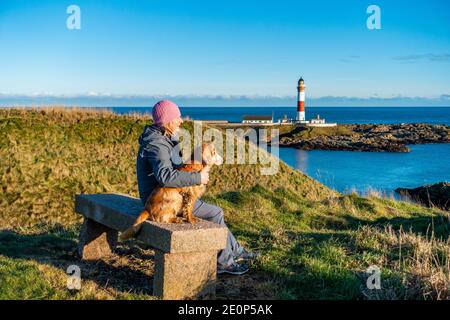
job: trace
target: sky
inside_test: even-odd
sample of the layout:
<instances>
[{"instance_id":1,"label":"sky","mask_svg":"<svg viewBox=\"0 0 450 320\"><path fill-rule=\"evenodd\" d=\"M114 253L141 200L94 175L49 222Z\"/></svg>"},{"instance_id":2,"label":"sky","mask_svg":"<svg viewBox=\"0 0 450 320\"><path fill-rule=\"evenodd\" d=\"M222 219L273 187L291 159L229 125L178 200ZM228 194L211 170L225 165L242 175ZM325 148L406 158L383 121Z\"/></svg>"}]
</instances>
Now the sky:
<instances>
[{"instance_id":1,"label":"sky","mask_svg":"<svg viewBox=\"0 0 450 320\"><path fill-rule=\"evenodd\" d=\"M187 105L286 105L295 100L297 79L301 76L305 79L307 103L319 105L409 105L450 105L450 1L434 0L405 1L401 0L287 1L240 0L214 1L131 0L127 1L47 0L0 0L0 105L19 103L68 103L120 105L148 105L162 96L177 99ZM371 4L379 6L381 13L381 30L370 30L365 23L370 15L366 11ZM66 22L70 15L66 11L71 4L80 7L80 29L67 29Z\"/></svg>"}]
</instances>

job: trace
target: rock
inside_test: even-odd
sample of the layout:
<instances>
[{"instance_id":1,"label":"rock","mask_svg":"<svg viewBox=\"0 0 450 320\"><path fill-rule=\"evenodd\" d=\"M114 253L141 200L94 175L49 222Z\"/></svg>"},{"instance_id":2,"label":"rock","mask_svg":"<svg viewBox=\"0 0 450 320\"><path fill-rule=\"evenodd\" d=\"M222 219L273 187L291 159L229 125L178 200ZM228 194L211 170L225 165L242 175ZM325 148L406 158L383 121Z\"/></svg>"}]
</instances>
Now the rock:
<instances>
[{"instance_id":1,"label":"rock","mask_svg":"<svg viewBox=\"0 0 450 320\"><path fill-rule=\"evenodd\" d=\"M450 210L450 182L441 182L435 184L427 185L416 188L398 188L394 191L398 193L398 194L406 196L413 200L423 204L429 207L436 207L440 208L444 210Z\"/></svg>"},{"instance_id":2,"label":"rock","mask_svg":"<svg viewBox=\"0 0 450 320\"><path fill-rule=\"evenodd\" d=\"M381 152L410 152L408 145L414 144L437 143L450 143L450 127L443 125L417 124L359 124L355 125L341 125L355 134L351 135L305 135L301 133L306 130L300 126L295 128L291 131L280 136L280 147L293 147L304 150L339 150L358 151Z\"/></svg>"}]
</instances>

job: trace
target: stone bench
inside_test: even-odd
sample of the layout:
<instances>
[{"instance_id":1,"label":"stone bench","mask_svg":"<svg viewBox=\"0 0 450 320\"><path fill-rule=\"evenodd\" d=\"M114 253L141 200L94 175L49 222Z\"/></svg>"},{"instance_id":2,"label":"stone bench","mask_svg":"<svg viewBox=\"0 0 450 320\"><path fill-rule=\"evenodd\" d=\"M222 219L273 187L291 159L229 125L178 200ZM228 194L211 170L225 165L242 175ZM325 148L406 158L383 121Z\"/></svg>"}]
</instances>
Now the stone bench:
<instances>
[{"instance_id":1,"label":"stone bench","mask_svg":"<svg viewBox=\"0 0 450 320\"><path fill-rule=\"evenodd\" d=\"M153 294L163 299L179 299L207 297L214 297L215 293L216 272L218 251L225 248L227 239L227 229L217 224L198 219L198 223L166 224L146 221L137 235L137 238L155 249L155 271L153 277ZM81 258L87 260L96 260L107 256L112 253L118 238L118 231L123 231L132 225L138 214L142 211L143 207L139 199L117 194L85 194L75 196L75 211L85 217L81 230L78 251Z\"/></svg>"}]
</instances>

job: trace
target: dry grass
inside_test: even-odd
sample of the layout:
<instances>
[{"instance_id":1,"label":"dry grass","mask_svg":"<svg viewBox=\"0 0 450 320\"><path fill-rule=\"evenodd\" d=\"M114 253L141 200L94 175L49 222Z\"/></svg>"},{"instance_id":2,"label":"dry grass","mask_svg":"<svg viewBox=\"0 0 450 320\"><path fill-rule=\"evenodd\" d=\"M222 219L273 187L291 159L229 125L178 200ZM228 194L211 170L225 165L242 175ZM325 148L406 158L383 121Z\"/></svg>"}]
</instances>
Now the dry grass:
<instances>
[{"instance_id":1,"label":"dry grass","mask_svg":"<svg viewBox=\"0 0 450 320\"><path fill-rule=\"evenodd\" d=\"M50 124L59 123L71 123L83 121L90 119L107 119L116 118L118 115L114 113L110 108L82 107L75 106L71 107L65 106L46 106L42 107L32 106L33 107L25 106L11 108L9 107L2 108L2 116L6 118L23 117L30 117L30 114L40 115L46 117ZM133 112L121 115L121 117L134 120L143 120L147 121L152 118L150 114L145 114Z\"/></svg>"},{"instance_id":2,"label":"dry grass","mask_svg":"<svg viewBox=\"0 0 450 320\"><path fill-rule=\"evenodd\" d=\"M440 240L435 237L431 230L429 234L423 235L418 235L411 231L404 231L403 228L396 230L391 226L387 226L382 230L375 230L367 227L363 227L357 237L366 237L366 239L378 239L379 249L390 253L380 266L386 271L387 270L384 290L365 290L365 295L371 299L416 299L418 298L440 300L446 300L450 299L450 240ZM399 290L396 288L395 281L400 281L407 290ZM398 278L392 278L392 271L398 272Z\"/></svg>"}]
</instances>

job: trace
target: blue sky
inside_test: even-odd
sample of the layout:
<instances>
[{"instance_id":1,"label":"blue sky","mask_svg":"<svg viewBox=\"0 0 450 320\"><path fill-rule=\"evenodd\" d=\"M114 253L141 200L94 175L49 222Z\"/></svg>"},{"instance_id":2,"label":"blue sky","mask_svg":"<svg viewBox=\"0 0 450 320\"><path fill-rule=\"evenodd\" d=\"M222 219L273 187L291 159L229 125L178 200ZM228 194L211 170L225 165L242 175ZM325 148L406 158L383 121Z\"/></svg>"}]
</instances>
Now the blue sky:
<instances>
[{"instance_id":1,"label":"blue sky","mask_svg":"<svg viewBox=\"0 0 450 320\"><path fill-rule=\"evenodd\" d=\"M174 97L192 98L192 103L199 99L230 99L237 103L242 99L267 99L267 103L272 104L279 99L288 101L294 97L296 81L301 74L305 79L309 101L327 101L331 105L340 101L381 101L385 99L394 105L399 100L421 97L426 105L450 104L450 1L357 0L339 1L252 1L196 1L140 0L122 1L0 0L0 103L14 101L14 97L52 100L56 97L92 97L101 102L101 98L127 97L131 102L134 96L156 98L160 96ZM377 4L381 10L381 30L369 30L366 26L367 6ZM81 8L81 30L66 29L67 8L72 3Z\"/></svg>"}]
</instances>

